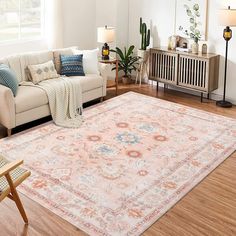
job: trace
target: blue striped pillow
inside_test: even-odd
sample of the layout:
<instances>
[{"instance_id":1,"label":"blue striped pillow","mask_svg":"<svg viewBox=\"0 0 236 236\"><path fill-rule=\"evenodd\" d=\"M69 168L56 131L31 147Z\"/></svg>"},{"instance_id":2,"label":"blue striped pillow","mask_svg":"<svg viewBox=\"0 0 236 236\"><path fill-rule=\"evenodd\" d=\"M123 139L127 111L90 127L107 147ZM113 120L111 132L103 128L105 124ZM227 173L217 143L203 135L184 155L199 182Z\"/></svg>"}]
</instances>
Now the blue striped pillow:
<instances>
[{"instance_id":1,"label":"blue striped pillow","mask_svg":"<svg viewBox=\"0 0 236 236\"><path fill-rule=\"evenodd\" d=\"M61 60L61 75L70 76L85 76L84 70L83 67L83 55L62 55L60 56Z\"/></svg>"},{"instance_id":2,"label":"blue striped pillow","mask_svg":"<svg viewBox=\"0 0 236 236\"><path fill-rule=\"evenodd\" d=\"M15 74L8 66L4 64L0 64L0 84L9 88L12 90L14 96L16 96L18 89L19 84L17 78Z\"/></svg>"}]
</instances>

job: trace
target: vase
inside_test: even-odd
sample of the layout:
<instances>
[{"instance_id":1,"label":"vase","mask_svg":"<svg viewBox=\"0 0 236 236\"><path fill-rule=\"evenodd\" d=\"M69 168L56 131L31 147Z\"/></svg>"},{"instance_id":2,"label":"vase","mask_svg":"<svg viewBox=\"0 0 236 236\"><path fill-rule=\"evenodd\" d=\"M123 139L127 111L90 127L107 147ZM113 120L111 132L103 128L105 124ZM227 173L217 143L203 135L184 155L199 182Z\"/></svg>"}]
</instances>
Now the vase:
<instances>
[{"instance_id":1,"label":"vase","mask_svg":"<svg viewBox=\"0 0 236 236\"><path fill-rule=\"evenodd\" d=\"M147 62L149 54L150 53L146 50L142 50L140 48L137 52L137 56L141 59L143 60L141 61Z\"/></svg>"},{"instance_id":2,"label":"vase","mask_svg":"<svg viewBox=\"0 0 236 236\"><path fill-rule=\"evenodd\" d=\"M199 44L197 42L193 42L192 45L192 53L194 54L198 54L199 48Z\"/></svg>"},{"instance_id":3,"label":"vase","mask_svg":"<svg viewBox=\"0 0 236 236\"><path fill-rule=\"evenodd\" d=\"M207 44L203 44L202 47L202 54L207 54Z\"/></svg>"}]
</instances>

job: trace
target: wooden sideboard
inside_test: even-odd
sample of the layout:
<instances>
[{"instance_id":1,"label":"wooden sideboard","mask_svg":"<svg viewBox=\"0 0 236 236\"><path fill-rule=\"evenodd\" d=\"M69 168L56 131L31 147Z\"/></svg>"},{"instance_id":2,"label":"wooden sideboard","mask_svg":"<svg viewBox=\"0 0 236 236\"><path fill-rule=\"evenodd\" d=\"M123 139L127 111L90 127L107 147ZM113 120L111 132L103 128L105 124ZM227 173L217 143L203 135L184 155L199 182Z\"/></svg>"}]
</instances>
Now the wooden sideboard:
<instances>
[{"instance_id":1,"label":"wooden sideboard","mask_svg":"<svg viewBox=\"0 0 236 236\"><path fill-rule=\"evenodd\" d=\"M176 51L159 48L150 48L149 71L149 79L157 82L157 90L158 88L158 82L161 82L165 84L173 85L178 87L196 91L201 93L201 102L205 93L209 99L209 94L214 90L218 88L219 70L219 64L220 56L215 54L195 54Z\"/></svg>"}]
</instances>

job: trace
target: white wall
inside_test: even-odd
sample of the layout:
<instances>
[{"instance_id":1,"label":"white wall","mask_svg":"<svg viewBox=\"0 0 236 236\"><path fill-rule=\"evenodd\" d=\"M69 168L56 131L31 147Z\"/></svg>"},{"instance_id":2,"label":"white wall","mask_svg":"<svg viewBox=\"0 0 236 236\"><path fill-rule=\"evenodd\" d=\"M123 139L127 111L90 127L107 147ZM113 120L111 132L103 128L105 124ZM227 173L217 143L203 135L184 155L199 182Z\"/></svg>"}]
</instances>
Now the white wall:
<instances>
[{"instance_id":1,"label":"white wall","mask_svg":"<svg viewBox=\"0 0 236 236\"><path fill-rule=\"evenodd\" d=\"M140 48L139 21L139 17L143 17L144 20L151 26L152 32L152 46L167 46L168 42L168 37L175 33L174 29L175 25L175 1L173 0L152 0L129 0L129 37L129 44L133 44ZM223 80L224 62L225 46L225 42L222 36L223 27L219 26L217 20L217 11L223 6L227 6L227 4L231 4L232 7L236 8L236 1L234 0L229 1L221 0L209 0L208 13L208 42L210 52L220 54L221 56L220 70L219 89L213 93L216 94L215 99L220 97L217 95L221 95L223 90ZM228 99L236 104L236 34L236 27L233 31L233 38L230 42L229 54L228 58L229 60L228 75L227 86L228 84L227 95Z\"/></svg>"},{"instance_id":2,"label":"white wall","mask_svg":"<svg viewBox=\"0 0 236 236\"><path fill-rule=\"evenodd\" d=\"M95 25L96 17L96 7L95 0L63 0L63 16L64 20L63 23L64 27L63 34L63 39L64 47L78 45L82 49L91 49L95 47L96 35L96 29Z\"/></svg>"},{"instance_id":3,"label":"white wall","mask_svg":"<svg viewBox=\"0 0 236 236\"><path fill-rule=\"evenodd\" d=\"M128 19L129 5L128 0L96 0L96 27L100 27L106 25L115 27L116 31L116 40L117 41L110 45L113 47L116 46L122 47L127 45L128 41L128 29L129 25L128 23L129 17Z\"/></svg>"}]
</instances>

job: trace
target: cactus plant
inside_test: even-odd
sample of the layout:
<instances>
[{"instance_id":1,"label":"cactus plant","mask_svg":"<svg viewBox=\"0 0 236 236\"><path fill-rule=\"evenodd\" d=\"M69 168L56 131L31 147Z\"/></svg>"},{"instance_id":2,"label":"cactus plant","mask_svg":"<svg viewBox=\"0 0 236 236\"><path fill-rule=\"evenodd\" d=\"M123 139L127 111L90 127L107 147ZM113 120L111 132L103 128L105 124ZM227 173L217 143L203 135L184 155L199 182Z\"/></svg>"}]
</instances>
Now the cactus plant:
<instances>
[{"instance_id":1,"label":"cactus plant","mask_svg":"<svg viewBox=\"0 0 236 236\"><path fill-rule=\"evenodd\" d=\"M150 44L150 35L151 33L149 28L147 31L147 26L145 22L144 24L142 18L140 18L140 26L141 42L141 50L146 50L147 48Z\"/></svg>"}]
</instances>

